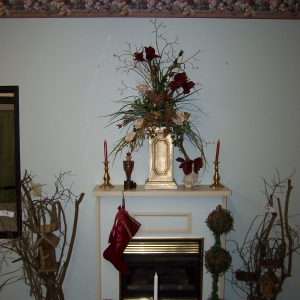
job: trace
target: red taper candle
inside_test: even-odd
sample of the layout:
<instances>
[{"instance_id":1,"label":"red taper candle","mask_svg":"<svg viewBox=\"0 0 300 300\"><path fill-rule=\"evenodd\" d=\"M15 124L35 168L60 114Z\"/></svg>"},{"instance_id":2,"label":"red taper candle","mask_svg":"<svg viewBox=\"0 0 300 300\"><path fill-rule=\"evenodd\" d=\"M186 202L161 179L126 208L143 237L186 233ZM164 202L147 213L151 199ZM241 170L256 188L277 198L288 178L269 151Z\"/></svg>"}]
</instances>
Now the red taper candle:
<instances>
[{"instance_id":1,"label":"red taper candle","mask_svg":"<svg viewBox=\"0 0 300 300\"><path fill-rule=\"evenodd\" d=\"M215 162L218 162L219 158L219 154L220 144L220 140L218 140L216 150Z\"/></svg>"},{"instance_id":2,"label":"red taper candle","mask_svg":"<svg viewBox=\"0 0 300 300\"><path fill-rule=\"evenodd\" d=\"M104 144L104 160L107 164L108 161L107 152L107 143L105 139Z\"/></svg>"}]
</instances>

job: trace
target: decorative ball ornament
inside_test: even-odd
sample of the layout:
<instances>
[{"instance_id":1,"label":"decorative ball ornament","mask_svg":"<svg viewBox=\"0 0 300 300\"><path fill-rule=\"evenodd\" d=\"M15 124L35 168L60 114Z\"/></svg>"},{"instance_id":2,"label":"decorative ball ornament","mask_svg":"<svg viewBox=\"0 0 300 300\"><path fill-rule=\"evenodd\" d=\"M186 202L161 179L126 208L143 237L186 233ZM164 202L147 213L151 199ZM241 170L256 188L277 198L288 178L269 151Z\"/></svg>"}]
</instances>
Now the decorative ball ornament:
<instances>
[{"instance_id":1,"label":"decorative ball ornament","mask_svg":"<svg viewBox=\"0 0 300 300\"><path fill-rule=\"evenodd\" d=\"M217 275L221 275L225 273L229 268L231 264L232 260L231 256L228 251L220 247L211 247L205 254L205 266L210 273Z\"/></svg>"},{"instance_id":2,"label":"decorative ball ornament","mask_svg":"<svg viewBox=\"0 0 300 300\"><path fill-rule=\"evenodd\" d=\"M214 233L219 234L227 233L233 230L233 226L234 220L231 214L231 212L222 208L220 204L215 210L210 213L206 221L207 225Z\"/></svg>"}]
</instances>

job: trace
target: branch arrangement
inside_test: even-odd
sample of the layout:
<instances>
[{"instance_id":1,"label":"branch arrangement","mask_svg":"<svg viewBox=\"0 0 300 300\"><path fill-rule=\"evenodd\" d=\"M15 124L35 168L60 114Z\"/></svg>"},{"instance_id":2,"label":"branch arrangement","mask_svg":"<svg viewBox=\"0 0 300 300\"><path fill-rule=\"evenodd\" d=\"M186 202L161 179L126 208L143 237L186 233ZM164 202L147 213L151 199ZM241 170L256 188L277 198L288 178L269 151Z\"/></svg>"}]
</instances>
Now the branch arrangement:
<instances>
[{"instance_id":1,"label":"branch arrangement","mask_svg":"<svg viewBox=\"0 0 300 300\"><path fill-rule=\"evenodd\" d=\"M200 91L200 84L190 80L186 72L187 68L195 69L200 50L188 58L184 58L184 51L180 50L177 54L175 49L178 45L178 36L170 43L159 31L166 27L161 23L150 20L154 26L155 41L154 45L135 47L128 43L128 49L121 55L114 55L122 65L116 68L127 75L132 74L140 77L135 88L129 87L124 82L119 91L124 98L116 102L122 106L118 111L109 115L110 119L109 125L115 124L120 129L125 129L126 133L122 138L117 141L111 153L114 157L124 149L128 148L127 152L138 151L146 138L155 140L158 128L163 128L164 136L171 135L174 146L179 148L185 158L178 158L185 175L191 174L192 170L197 174L200 168L207 163L204 153L204 147L207 143L203 139L198 130L199 116L202 112L195 103L195 99L188 98ZM183 142L190 142L199 152L200 157L191 160L184 147ZM135 91L133 95L125 96L125 92Z\"/></svg>"},{"instance_id":2,"label":"branch arrangement","mask_svg":"<svg viewBox=\"0 0 300 300\"><path fill-rule=\"evenodd\" d=\"M277 170L277 174L269 184L264 178L264 193L267 199L266 212L262 217L261 222L255 227L260 216L255 217L247 233L242 245L240 246L234 241L236 248L234 252L238 254L244 264L240 269L233 273L232 286L239 296L246 295L246 299L270 299L275 300L282 290L285 279L292 276L292 262L293 254L298 252L300 248L299 239L300 231L298 227L294 228L290 226L289 222L292 217L289 213L290 196L293 187L291 183L291 178L293 174L287 178L281 181L279 173ZM278 195L284 195L284 199L282 200ZM254 236L250 236L254 230Z\"/></svg>"},{"instance_id":3,"label":"branch arrangement","mask_svg":"<svg viewBox=\"0 0 300 300\"><path fill-rule=\"evenodd\" d=\"M22 261L21 272L20 276L20 268L8 274L1 274L0 277L9 278L4 281L0 287L0 292L5 285L10 284L18 280L24 280L26 285L30 286L30 295L38 300L64 300L63 284L70 261L75 240L79 211L79 206L83 199L84 195L83 193L78 197L74 195L70 189L64 187L63 183L65 176L71 175L69 171L61 173L56 177L55 186L55 191L52 197L47 197L36 200L32 197L32 186L33 176L26 171L21 182L21 197L23 221L22 223L23 227L19 237L0 241L0 272L2 269L3 264L10 264L18 261ZM65 212L66 205L70 203L74 203L75 208L72 232L70 240L68 240L67 229L67 222ZM13 253L19 258L15 259L11 258L11 253ZM58 258L56 261L56 254Z\"/></svg>"}]
</instances>

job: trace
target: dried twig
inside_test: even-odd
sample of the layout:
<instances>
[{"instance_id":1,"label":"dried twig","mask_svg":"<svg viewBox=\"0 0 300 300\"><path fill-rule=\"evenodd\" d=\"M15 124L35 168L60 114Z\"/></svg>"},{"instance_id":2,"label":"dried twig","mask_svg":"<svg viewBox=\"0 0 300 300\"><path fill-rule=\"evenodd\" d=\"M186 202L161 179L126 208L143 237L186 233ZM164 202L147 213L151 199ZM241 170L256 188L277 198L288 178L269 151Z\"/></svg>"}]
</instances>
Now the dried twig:
<instances>
[{"instance_id":1,"label":"dried twig","mask_svg":"<svg viewBox=\"0 0 300 300\"><path fill-rule=\"evenodd\" d=\"M274 289L272 297L266 297L269 299L275 300L278 294L282 291L282 287L286 278L291 276L292 262L293 254L300 250L299 236L300 238L300 230L298 226L294 228L290 227L289 222L289 206L292 187L291 182L291 178L294 172L287 178L282 180L277 169L277 174L269 184L264 178L264 193L268 201L269 207L274 205L273 200L276 194L285 192L284 212L283 213L280 198L276 196L278 209L278 213L265 213L262 220L258 225L252 238L249 237L255 226L259 216L256 216L250 226L242 245L240 247L235 241L236 248L233 252L238 254L244 264L238 271L234 272L231 281L232 287L236 292L240 291L247 295L246 299L266 299L261 287L259 281L267 271L273 273L277 276L278 281ZM241 274L245 276L253 274L252 278L248 280L241 279ZM276 222L274 221L279 217Z\"/></svg>"},{"instance_id":2,"label":"dried twig","mask_svg":"<svg viewBox=\"0 0 300 300\"><path fill-rule=\"evenodd\" d=\"M5 286L19 280L23 280L30 288L30 295L38 300L64 300L64 295L62 287L70 260L75 240L79 211L79 206L84 196L83 192L75 202L75 209L72 233L70 241L68 243L67 228L67 222L65 212L66 205L71 202L73 203L73 198L77 198L72 192L70 188L65 188L63 182L65 177L72 174L69 172L61 172L56 178L54 189L54 193L52 197L46 196L36 200L31 196L33 176L26 171L20 185L22 192L21 198L23 213L23 231L18 238L0 241L0 274L1 272L3 263L9 264L22 260L22 274L16 275L18 270L7 273L0 276L5 278L4 282L1 284L0 289ZM43 257L40 251L41 247L36 246L38 242L45 232L51 232L56 231L60 240L59 247L60 251L56 265L56 269L52 270L43 270L42 261ZM12 252L19 257L17 259L8 257ZM63 257L66 257L66 261L62 263ZM58 248L53 250L58 252Z\"/></svg>"}]
</instances>

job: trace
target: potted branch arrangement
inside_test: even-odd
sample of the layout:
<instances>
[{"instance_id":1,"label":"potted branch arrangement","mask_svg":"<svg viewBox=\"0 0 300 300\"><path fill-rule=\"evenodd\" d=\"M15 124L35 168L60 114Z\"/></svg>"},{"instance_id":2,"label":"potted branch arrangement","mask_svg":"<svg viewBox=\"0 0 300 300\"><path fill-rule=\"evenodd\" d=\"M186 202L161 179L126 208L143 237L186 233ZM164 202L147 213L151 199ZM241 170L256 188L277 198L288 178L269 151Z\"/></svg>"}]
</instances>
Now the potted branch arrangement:
<instances>
[{"instance_id":1,"label":"potted branch arrangement","mask_svg":"<svg viewBox=\"0 0 300 300\"><path fill-rule=\"evenodd\" d=\"M293 254L299 253L300 247L299 239L300 235L299 226L293 227L289 224L292 217L289 213L290 198L292 189L291 178L293 174L287 178L281 179L277 169L277 174L269 184L264 178L264 194L267 200L267 205L263 206L265 212L263 216L256 216L252 222L242 245L240 247L234 240L235 248L233 252L238 254L244 265L233 273L231 281L232 287L239 296L244 295L250 300L264 300L268 299L275 300L283 289L283 285L286 279L292 276L292 264ZM260 217L262 222L257 223ZM277 197L281 194L284 198ZM254 232L253 236L250 235Z\"/></svg>"},{"instance_id":2,"label":"potted branch arrangement","mask_svg":"<svg viewBox=\"0 0 300 300\"><path fill-rule=\"evenodd\" d=\"M187 74L187 69L197 69L198 55L200 50L188 58L184 58L184 50L176 51L178 44L178 36L171 42L159 32L166 26L156 20L150 20L154 27L155 38L154 42L155 46L143 46L138 47L128 43L128 48L122 55L115 55L122 65L117 67L117 71L123 72L127 75L131 74L140 76L136 87L131 87L122 82L123 86L119 90L123 98L116 102L122 106L118 111L108 115L110 118L109 125L115 124L120 130L124 130L125 134L117 141L111 153L114 157L124 149L131 153L139 150L143 145L145 139L149 139L149 143L154 144L158 138L171 137L171 146L178 147L183 156L176 159L180 164L178 168L181 168L186 176L193 173L197 175L200 168L205 167L207 163L204 152L205 141L198 130L199 116L202 112L197 105L195 99L189 98L198 93L201 85L190 80ZM197 149L199 157L191 159L184 147L184 142L188 142ZM134 93L126 96L132 89Z\"/></svg>"},{"instance_id":3,"label":"potted branch arrangement","mask_svg":"<svg viewBox=\"0 0 300 300\"><path fill-rule=\"evenodd\" d=\"M1 274L0 276L5 279L3 283L0 287L0 293L5 286L19 280L23 280L30 288L30 295L37 300L64 300L63 284L70 261L75 240L79 211L79 206L83 199L84 195L82 192L79 197L74 195L70 189L64 187L63 183L65 176L70 175L70 172L61 173L56 177L55 186L55 191L52 197L40 197L36 200L32 195L32 186L33 176L26 171L21 183L22 225L22 230L16 238L12 237L8 239L0 241L0 274L4 263L13 265L16 262L21 262L21 271L18 269L6 274ZM72 232L70 239L67 236L67 221L65 213L65 206L70 203L74 203L75 208ZM1 225L5 230L9 232L12 225L0 218ZM9 255L14 252L14 259Z\"/></svg>"}]
</instances>

